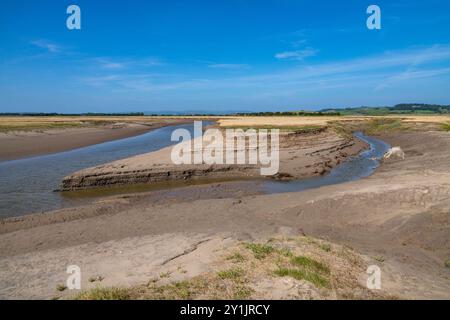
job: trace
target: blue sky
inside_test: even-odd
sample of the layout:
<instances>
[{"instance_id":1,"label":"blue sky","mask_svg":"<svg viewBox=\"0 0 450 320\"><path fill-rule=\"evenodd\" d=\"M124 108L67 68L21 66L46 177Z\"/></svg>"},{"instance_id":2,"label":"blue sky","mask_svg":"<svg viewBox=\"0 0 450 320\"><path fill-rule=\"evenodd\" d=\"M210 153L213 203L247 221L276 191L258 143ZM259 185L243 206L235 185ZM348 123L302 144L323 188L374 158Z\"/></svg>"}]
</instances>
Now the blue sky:
<instances>
[{"instance_id":1,"label":"blue sky","mask_svg":"<svg viewBox=\"0 0 450 320\"><path fill-rule=\"evenodd\" d=\"M216 112L233 111L319 109L326 107L372 106L411 102L450 104L450 1L380 0L305 1L277 0L154 1L134 0L125 1L3 0L0 7L0 112L69 112L188 111ZM81 8L82 30L69 31L66 27L66 7L75 3ZM366 26L366 9L372 3L381 7L382 30L368 30Z\"/></svg>"}]
</instances>

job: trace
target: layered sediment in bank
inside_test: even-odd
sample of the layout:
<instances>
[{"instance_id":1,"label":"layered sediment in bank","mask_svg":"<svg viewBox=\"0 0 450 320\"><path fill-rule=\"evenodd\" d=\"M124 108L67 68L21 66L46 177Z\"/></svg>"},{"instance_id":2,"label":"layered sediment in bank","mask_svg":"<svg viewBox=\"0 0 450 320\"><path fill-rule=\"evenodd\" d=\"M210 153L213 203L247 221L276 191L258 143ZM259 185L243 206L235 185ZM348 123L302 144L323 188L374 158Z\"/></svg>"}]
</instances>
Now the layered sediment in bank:
<instances>
[{"instance_id":1,"label":"layered sediment in bank","mask_svg":"<svg viewBox=\"0 0 450 320\"><path fill-rule=\"evenodd\" d=\"M171 159L172 147L168 147L158 151L132 157L76 172L64 178L60 187L61 191L79 190L99 187L162 182L207 179L229 179L260 178L263 165L219 164L189 164L175 165ZM345 137L338 135L334 130L327 128L310 132L280 132L279 153L279 172L269 177L276 179L297 179L325 174L348 157L359 153L366 147L365 143L353 137ZM249 143L246 143L246 154L249 150ZM234 153L238 152L236 144Z\"/></svg>"}]
</instances>

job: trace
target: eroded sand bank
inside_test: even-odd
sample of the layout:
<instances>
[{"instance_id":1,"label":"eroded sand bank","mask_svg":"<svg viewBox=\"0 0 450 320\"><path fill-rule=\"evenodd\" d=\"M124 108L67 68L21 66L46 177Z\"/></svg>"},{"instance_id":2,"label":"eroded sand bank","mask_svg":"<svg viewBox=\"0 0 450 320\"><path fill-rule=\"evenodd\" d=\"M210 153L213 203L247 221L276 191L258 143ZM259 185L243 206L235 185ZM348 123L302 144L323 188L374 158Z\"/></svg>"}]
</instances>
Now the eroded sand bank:
<instances>
[{"instance_id":1,"label":"eroded sand bank","mask_svg":"<svg viewBox=\"0 0 450 320\"><path fill-rule=\"evenodd\" d=\"M172 147L168 147L158 151L136 156L91 168L85 169L66 177L61 184L61 190L66 191L108 186L173 181L195 180L207 178L223 179L238 178L257 178L261 177L260 171L261 165L211 164L174 165L171 158ZM345 137L338 135L333 129L325 128L308 132L281 132L280 139L279 159L280 157L279 172L271 178L280 179L299 179L316 175L322 175L327 173L336 165L350 156L357 154L366 147L365 143L353 137Z\"/></svg>"}]
</instances>

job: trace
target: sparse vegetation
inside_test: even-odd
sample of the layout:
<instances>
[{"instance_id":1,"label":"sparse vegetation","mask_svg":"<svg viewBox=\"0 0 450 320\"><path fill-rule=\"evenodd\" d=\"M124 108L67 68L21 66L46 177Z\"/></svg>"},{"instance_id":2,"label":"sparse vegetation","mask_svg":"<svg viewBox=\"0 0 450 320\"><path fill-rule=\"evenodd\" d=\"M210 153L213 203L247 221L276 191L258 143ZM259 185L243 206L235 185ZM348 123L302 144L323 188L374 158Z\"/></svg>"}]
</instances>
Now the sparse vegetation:
<instances>
[{"instance_id":1,"label":"sparse vegetation","mask_svg":"<svg viewBox=\"0 0 450 320\"><path fill-rule=\"evenodd\" d=\"M331 245L329 244L321 244L320 247L323 251L328 252L332 251L331 250Z\"/></svg>"},{"instance_id":2,"label":"sparse vegetation","mask_svg":"<svg viewBox=\"0 0 450 320\"><path fill-rule=\"evenodd\" d=\"M312 283L316 286L320 288L331 288L330 281L328 278L330 274L330 268L323 263L306 256L296 256L291 258L289 262L282 263L274 273L278 276L285 277L291 277L298 280L303 280L308 281Z\"/></svg>"},{"instance_id":3,"label":"sparse vegetation","mask_svg":"<svg viewBox=\"0 0 450 320\"><path fill-rule=\"evenodd\" d=\"M335 121L334 121L330 123L330 127L340 136L346 138L350 138L352 135L352 131L349 127L349 126L341 122Z\"/></svg>"},{"instance_id":4,"label":"sparse vegetation","mask_svg":"<svg viewBox=\"0 0 450 320\"><path fill-rule=\"evenodd\" d=\"M252 126L231 126L226 128L240 129L244 131L246 131L250 129L260 130L261 129L271 130L272 129L278 129L282 132L293 132L297 134L318 133L323 131L327 128L326 126L316 125L301 125L303 126L289 125L256 125Z\"/></svg>"},{"instance_id":5,"label":"sparse vegetation","mask_svg":"<svg viewBox=\"0 0 450 320\"><path fill-rule=\"evenodd\" d=\"M275 271L276 276L287 277L291 277L297 280L304 280L308 281L312 283L318 287L330 288L330 284L328 280L320 275L320 274L301 269L293 269L281 267Z\"/></svg>"},{"instance_id":6,"label":"sparse vegetation","mask_svg":"<svg viewBox=\"0 0 450 320\"><path fill-rule=\"evenodd\" d=\"M166 271L144 285L127 288L98 288L80 293L75 299L104 300L149 299L162 299L166 300L179 299L245 299L266 297L267 292L262 296L258 286L262 281L275 281L280 277L289 277L296 281L305 281L311 284L306 294L299 291L299 297L308 298L313 290L315 297L329 296L328 288L339 287L341 297L348 297L355 298L354 289L364 290L359 284L356 276L352 276L351 269L359 265L352 259L356 259L347 248L348 254L344 255L340 254L340 250L333 250L337 253L327 253L319 246L320 242L311 238L301 237L289 239L274 239L269 243L242 243L225 253L217 265L220 269L214 272L208 272L186 280L159 285L158 282L162 274L164 278L170 274ZM328 265L330 258L339 265L341 269L332 271ZM325 261L316 258L317 256L326 257ZM374 293L364 292L369 295Z\"/></svg>"},{"instance_id":7,"label":"sparse vegetation","mask_svg":"<svg viewBox=\"0 0 450 320\"><path fill-rule=\"evenodd\" d=\"M92 283L93 282L99 281L99 282L105 279L104 278L104 277L98 275L96 276L92 276L88 278L88 281Z\"/></svg>"},{"instance_id":8,"label":"sparse vegetation","mask_svg":"<svg viewBox=\"0 0 450 320\"><path fill-rule=\"evenodd\" d=\"M237 279L243 276L244 273L242 269L238 268L234 268L229 270L219 271L217 274L220 279L230 279L232 280Z\"/></svg>"},{"instance_id":9,"label":"sparse vegetation","mask_svg":"<svg viewBox=\"0 0 450 320\"><path fill-rule=\"evenodd\" d=\"M304 256L298 256L291 259L291 263L296 266L299 266L314 270L320 272L327 274L331 273L330 272L330 269L326 265L311 258Z\"/></svg>"},{"instance_id":10,"label":"sparse vegetation","mask_svg":"<svg viewBox=\"0 0 450 320\"><path fill-rule=\"evenodd\" d=\"M446 123L442 124L442 129L445 131L450 131L450 123Z\"/></svg>"},{"instance_id":11,"label":"sparse vegetation","mask_svg":"<svg viewBox=\"0 0 450 320\"><path fill-rule=\"evenodd\" d=\"M66 290L67 288L67 286L63 284L59 284L56 286L56 290L61 292Z\"/></svg>"},{"instance_id":12,"label":"sparse vegetation","mask_svg":"<svg viewBox=\"0 0 450 320\"><path fill-rule=\"evenodd\" d=\"M295 116L339 116L341 115L339 111L340 110L334 110L332 111L289 111L261 112L241 113L237 113L233 115L242 116Z\"/></svg>"},{"instance_id":13,"label":"sparse vegetation","mask_svg":"<svg viewBox=\"0 0 450 320\"><path fill-rule=\"evenodd\" d=\"M165 278L169 278L170 276L170 272L164 272L159 275L159 276L161 279Z\"/></svg>"},{"instance_id":14,"label":"sparse vegetation","mask_svg":"<svg viewBox=\"0 0 450 320\"><path fill-rule=\"evenodd\" d=\"M230 260L237 263L237 262L241 262L245 261L245 257L240 253L238 252L236 252L230 255L225 259Z\"/></svg>"},{"instance_id":15,"label":"sparse vegetation","mask_svg":"<svg viewBox=\"0 0 450 320\"><path fill-rule=\"evenodd\" d=\"M77 300L129 300L131 297L129 289L123 288L118 288L114 287L112 288L97 288L87 291L81 293L74 298Z\"/></svg>"},{"instance_id":16,"label":"sparse vegetation","mask_svg":"<svg viewBox=\"0 0 450 320\"><path fill-rule=\"evenodd\" d=\"M405 103L403 104L398 104L394 106L376 107L362 107L339 109L324 109L320 111L325 112L339 112L343 115L364 115L371 116L382 115L403 114L407 115L408 114L450 114L450 105L436 105L416 103Z\"/></svg>"},{"instance_id":17,"label":"sparse vegetation","mask_svg":"<svg viewBox=\"0 0 450 320\"><path fill-rule=\"evenodd\" d=\"M20 123L15 122L11 123L0 123L0 132L4 132L4 133L16 131L34 131L43 130L58 129L75 128L79 128L88 126L90 125L85 123L79 122L48 122L36 123L32 122L26 123Z\"/></svg>"},{"instance_id":18,"label":"sparse vegetation","mask_svg":"<svg viewBox=\"0 0 450 320\"><path fill-rule=\"evenodd\" d=\"M293 255L292 251L288 248L282 248L277 250L279 254L280 254L286 257L292 257Z\"/></svg>"},{"instance_id":19,"label":"sparse vegetation","mask_svg":"<svg viewBox=\"0 0 450 320\"><path fill-rule=\"evenodd\" d=\"M244 246L246 246L246 248L252 251L256 259L262 259L264 258L275 250L274 249L272 246L266 244L248 243Z\"/></svg>"},{"instance_id":20,"label":"sparse vegetation","mask_svg":"<svg viewBox=\"0 0 450 320\"><path fill-rule=\"evenodd\" d=\"M405 129L406 125L402 123L403 122L399 119L385 118L375 118L368 121L366 130L365 130L367 134L378 134Z\"/></svg>"},{"instance_id":21,"label":"sparse vegetation","mask_svg":"<svg viewBox=\"0 0 450 320\"><path fill-rule=\"evenodd\" d=\"M450 259L448 260L446 260L445 263L445 267L450 268Z\"/></svg>"}]
</instances>

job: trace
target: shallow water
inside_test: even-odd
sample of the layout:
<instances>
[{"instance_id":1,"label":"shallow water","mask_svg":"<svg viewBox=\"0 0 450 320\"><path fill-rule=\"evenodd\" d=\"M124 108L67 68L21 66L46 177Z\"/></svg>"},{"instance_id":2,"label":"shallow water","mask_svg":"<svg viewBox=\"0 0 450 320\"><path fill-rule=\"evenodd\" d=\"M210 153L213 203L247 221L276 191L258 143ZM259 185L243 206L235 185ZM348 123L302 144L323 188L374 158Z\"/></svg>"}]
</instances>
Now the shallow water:
<instances>
[{"instance_id":1,"label":"shallow water","mask_svg":"<svg viewBox=\"0 0 450 320\"><path fill-rule=\"evenodd\" d=\"M381 140L367 136L360 132L357 132L353 134L361 140L369 144L369 148L358 155L350 158L343 162L339 165L332 169L330 173L326 175L305 179L293 181L282 181L270 180L263 183L263 190L268 193L277 193L298 191L302 191L308 189L317 188L322 186L342 183L363 178L371 175L378 166L379 166L380 160L390 147L388 144Z\"/></svg>"},{"instance_id":2,"label":"shallow water","mask_svg":"<svg viewBox=\"0 0 450 320\"><path fill-rule=\"evenodd\" d=\"M68 198L64 197L59 193L52 191L58 188L59 184L64 177L76 171L86 168L144 153L154 151L175 144L169 140L173 130L179 128L185 128L193 132L193 124L183 124L185 125L169 126L154 130L141 135L85 147L65 152L42 156L18 160L0 162L0 218L18 216L26 214L52 210L78 203Z\"/></svg>"},{"instance_id":3,"label":"shallow water","mask_svg":"<svg viewBox=\"0 0 450 320\"><path fill-rule=\"evenodd\" d=\"M60 153L19 160L0 162L0 218L11 217L56 209L73 205L80 204L80 197L63 196L57 192L53 192L65 176L81 169L94 166L139 154L154 151L173 144L170 140L170 135L175 128L185 128L193 132L193 124L187 124L157 129L138 136L109 142ZM299 191L359 179L371 175L379 164L379 160L390 147L383 141L358 133L354 135L369 144L370 148L342 163L325 176L286 182L271 180L260 180L259 187L263 193L275 193ZM121 192L133 192L133 186L125 189L120 188ZM149 191L145 186L134 191ZM102 192L93 192L97 196L101 196Z\"/></svg>"}]
</instances>

